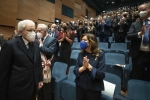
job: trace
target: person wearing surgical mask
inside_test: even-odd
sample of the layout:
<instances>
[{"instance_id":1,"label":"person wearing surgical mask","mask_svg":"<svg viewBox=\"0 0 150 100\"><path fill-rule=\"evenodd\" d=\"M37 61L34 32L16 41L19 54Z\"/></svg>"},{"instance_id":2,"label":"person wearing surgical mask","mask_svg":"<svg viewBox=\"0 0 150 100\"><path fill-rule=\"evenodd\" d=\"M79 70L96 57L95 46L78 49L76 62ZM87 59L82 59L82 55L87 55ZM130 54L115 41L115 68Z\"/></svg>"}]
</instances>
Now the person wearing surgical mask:
<instances>
[{"instance_id":1,"label":"person wearing surgical mask","mask_svg":"<svg viewBox=\"0 0 150 100\"><path fill-rule=\"evenodd\" d=\"M59 32L58 39L58 41L60 45L59 50L60 54L59 61L67 64L68 65L68 69L69 69L70 65L70 59L71 51L71 47L75 37L75 31L73 30L71 30L71 28L69 24L67 23L63 23L63 27L62 25L63 30ZM68 70L67 71L68 74Z\"/></svg>"},{"instance_id":2,"label":"person wearing surgical mask","mask_svg":"<svg viewBox=\"0 0 150 100\"><path fill-rule=\"evenodd\" d=\"M56 27L58 26L56 24L52 24L51 27L51 31L49 32L50 36L56 38L57 40L59 32Z\"/></svg>"},{"instance_id":3,"label":"person wearing surgical mask","mask_svg":"<svg viewBox=\"0 0 150 100\"><path fill-rule=\"evenodd\" d=\"M38 95L38 100L51 100L51 94L50 96L51 92L51 68L54 62L53 61L53 57L56 49L56 45L57 41L56 39L50 36L49 36L48 32L48 28L47 25L43 24L38 24L37 29L37 36L39 39L39 48L41 55L42 64L43 74L42 72L43 78L43 84L44 84L42 88L39 90Z\"/></svg>"},{"instance_id":4,"label":"person wearing surgical mask","mask_svg":"<svg viewBox=\"0 0 150 100\"><path fill-rule=\"evenodd\" d=\"M55 53L54 56L53 61L54 59L54 62L58 61L58 57L59 47L58 38L59 32L57 28L56 29L57 25L56 24L52 24L51 27L51 32L50 30L49 35L57 40Z\"/></svg>"},{"instance_id":5,"label":"person wearing surgical mask","mask_svg":"<svg viewBox=\"0 0 150 100\"><path fill-rule=\"evenodd\" d=\"M129 54L132 58L132 68L130 76L131 79L135 79L147 81L150 81L150 34L150 4L146 3L144 4L143 4L138 7L139 15L141 20L135 22L131 24L130 28L128 32L128 37L127 35L128 40L131 40L130 51L129 49Z\"/></svg>"},{"instance_id":6,"label":"person wearing surgical mask","mask_svg":"<svg viewBox=\"0 0 150 100\"><path fill-rule=\"evenodd\" d=\"M3 100L19 100L23 99L28 100L36 100L36 94L38 90L39 89L43 86L42 69L41 59L40 54L39 46L37 41L35 41L35 34L36 36L35 29L35 23L31 20L23 20L18 23L18 33L21 35L14 39L10 40L6 41L6 42L3 47L0 54L0 77L1 75L0 83L1 87L0 88L0 98Z\"/></svg>"},{"instance_id":7,"label":"person wearing surgical mask","mask_svg":"<svg viewBox=\"0 0 150 100\"><path fill-rule=\"evenodd\" d=\"M81 40L80 45L81 51L78 56L76 65L73 71L76 76L75 82L76 84L76 100L102 100L101 97L101 91L105 90L104 89L104 85L103 80L105 76L105 58L104 54L98 47L98 43L95 35L90 33L86 33L81 36Z\"/></svg>"}]
</instances>

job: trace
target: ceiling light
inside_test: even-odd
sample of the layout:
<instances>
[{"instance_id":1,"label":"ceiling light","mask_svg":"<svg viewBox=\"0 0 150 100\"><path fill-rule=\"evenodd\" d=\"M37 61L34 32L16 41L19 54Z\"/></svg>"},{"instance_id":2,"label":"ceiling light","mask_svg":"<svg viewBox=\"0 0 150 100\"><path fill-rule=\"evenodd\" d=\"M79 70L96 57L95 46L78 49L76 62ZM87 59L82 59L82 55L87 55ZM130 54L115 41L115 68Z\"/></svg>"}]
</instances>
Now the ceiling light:
<instances>
[{"instance_id":1,"label":"ceiling light","mask_svg":"<svg viewBox=\"0 0 150 100\"><path fill-rule=\"evenodd\" d=\"M114 3L113 1L112 4Z\"/></svg>"}]
</instances>

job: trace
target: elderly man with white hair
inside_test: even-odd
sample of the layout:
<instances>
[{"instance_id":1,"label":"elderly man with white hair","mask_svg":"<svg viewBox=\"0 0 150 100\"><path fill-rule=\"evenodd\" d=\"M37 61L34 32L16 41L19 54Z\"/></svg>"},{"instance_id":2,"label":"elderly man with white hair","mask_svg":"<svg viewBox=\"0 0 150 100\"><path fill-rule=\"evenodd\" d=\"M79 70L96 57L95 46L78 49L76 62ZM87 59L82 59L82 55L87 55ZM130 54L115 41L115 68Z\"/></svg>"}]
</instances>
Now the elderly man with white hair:
<instances>
[{"instance_id":1,"label":"elderly man with white hair","mask_svg":"<svg viewBox=\"0 0 150 100\"><path fill-rule=\"evenodd\" d=\"M43 24L38 24L37 29L37 36L39 40L39 47L41 54L42 63L43 71L43 83L44 83L43 87L39 90L38 95L38 100L51 100L51 94L50 96L51 92L51 70L50 65L51 67L51 61L53 58L54 52L55 54L57 40L49 35L48 33L48 29L47 25Z\"/></svg>"},{"instance_id":2,"label":"elderly man with white hair","mask_svg":"<svg viewBox=\"0 0 150 100\"><path fill-rule=\"evenodd\" d=\"M1 75L0 82L0 96L1 100L36 100L36 94L39 88L40 89L43 85L42 68L40 52L39 47L39 45L37 41L35 41L35 24L33 21L29 20L23 20L18 23L18 31L21 36L20 36L15 39L7 41L3 47L0 54L0 77Z\"/></svg>"}]
</instances>

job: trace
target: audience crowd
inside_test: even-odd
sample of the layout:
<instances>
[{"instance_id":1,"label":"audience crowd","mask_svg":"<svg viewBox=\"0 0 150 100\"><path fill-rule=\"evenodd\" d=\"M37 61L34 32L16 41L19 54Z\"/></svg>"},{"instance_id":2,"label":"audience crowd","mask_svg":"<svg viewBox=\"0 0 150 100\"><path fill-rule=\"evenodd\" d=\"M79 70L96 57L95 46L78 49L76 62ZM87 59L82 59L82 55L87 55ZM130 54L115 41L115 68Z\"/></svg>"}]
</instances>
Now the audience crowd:
<instances>
[{"instance_id":1,"label":"audience crowd","mask_svg":"<svg viewBox=\"0 0 150 100\"><path fill-rule=\"evenodd\" d=\"M123 7L110 11L104 11L96 17L94 18L89 18L88 20L87 15L83 20L64 22L59 22L50 24L47 26L44 24L40 24L35 27L36 38L35 39L39 44L39 50L41 55L41 59L45 59L42 61L42 66L46 66L46 64L51 65L51 69L49 70L50 69L43 70L43 76L46 72L44 71L51 72L54 63L58 61L63 62L67 64L69 69L70 63L71 47L76 38L77 42L81 42L81 36L86 33L92 34L100 40L97 41L104 42L110 42L108 38L113 37L113 41L116 43L126 43L126 42L131 40L131 44L133 40L133 38L131 39L132 32L131 31L131 25L132 27L134 22L135 23L141 21L141 17L139 14L139 7L138 5L136 6L129 6ZM49 87L50 87L50 81L51 75L50 75L48 80L45 79L44 83L44 87L38 92L40 100L47 100L46 97L48 97L51 88L47 89L43 89ZM15 30L13 35L7 40L13 40L17 38L21 35L19 31L20 30ZM3 47L6 41L8 41L3 38L3 34L0 34L0 52ZM135 65L137 65L135 61L139 61L140 60L136 60L134 56L130 56L134 58L134 67L136 70ZM145 80L140 77L136 76L135 76L137 80L138 79ZM149 4L149 10L150 8L150 3L146 3ZM43 64L46 61L49 61L45 63ZM149 61L149 57L147 60ZM45 95L43 94L48 93ZM135 72L134 72L134 73L138 74ZM133 78L132 75L131 78ZM140 10L141 11L144 9ZM126 39L128 38L129 40Z\"/></svg>"}]
</instances>

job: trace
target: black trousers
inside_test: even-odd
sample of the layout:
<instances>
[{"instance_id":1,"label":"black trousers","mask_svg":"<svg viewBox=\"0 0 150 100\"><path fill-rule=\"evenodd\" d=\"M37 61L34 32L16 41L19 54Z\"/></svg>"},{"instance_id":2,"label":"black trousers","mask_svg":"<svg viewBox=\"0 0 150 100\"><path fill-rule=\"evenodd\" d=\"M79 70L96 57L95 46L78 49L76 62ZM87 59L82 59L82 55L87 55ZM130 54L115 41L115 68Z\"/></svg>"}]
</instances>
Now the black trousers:
<instances>
[{"instance_id":1,"label":"black trousers","mask_svg":"<svg viewBox=\"0 0 150 100\"><path fill-rule=\"evenodd\" d=\"M78 86L76 86L76 100L102 100L101 97L101 91L95 91L85 90Z\"/></svg>"},{"instance_id":2,"label":"black trousers","mask_svg":"<svg viewBox=\"0 0 150 100\"><path fill-rule=\"evenodd\" d=\"M131 79L137 79L146 81L150 81L150 52L140 51L139 50L139 54L136 56L138 57L132 58L132 66L131 77L130 75Z\"/></svg>"},{"instance_id":3,"label":"black trousers","mask_svg":"<svg viewBox=\"0 0 150 100\"><path fill-rule=\"evenodd\" d=\"M51 83L44 83L43 87L39 90L38 95L38 100L51 100Z\"/></svg>"}]
</instances>

